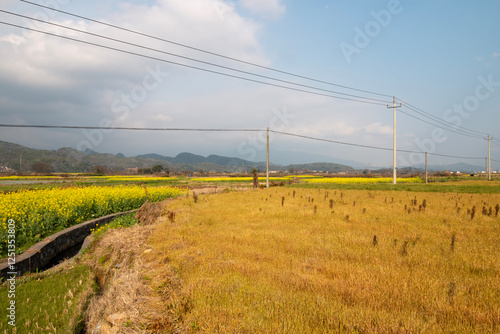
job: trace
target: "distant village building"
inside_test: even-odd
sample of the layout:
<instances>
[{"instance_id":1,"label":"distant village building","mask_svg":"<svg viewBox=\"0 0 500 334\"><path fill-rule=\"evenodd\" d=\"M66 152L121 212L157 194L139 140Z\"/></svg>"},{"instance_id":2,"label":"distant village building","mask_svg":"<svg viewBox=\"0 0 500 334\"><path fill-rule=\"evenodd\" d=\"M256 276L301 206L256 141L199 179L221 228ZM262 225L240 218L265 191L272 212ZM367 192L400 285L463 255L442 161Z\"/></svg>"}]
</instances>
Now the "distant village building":
<instances>
[{"instance_id":1,"label":"distant village building","mask_svg":"<svg viewBox=\"0 0 500 334\"><path fill-rule=\"evenodd\" d=\"M134 167L136 168L128 168L126 169L126 173L133 174L137 174L138 172L138 167Z\"/></svg>"},{"instance_id":2,"label":"distant village building","mask_svg":"<svg viewBox=\"0 0 500 334\"><path fill-rule=\"evenodd\" d=\"M0 166L0 173L11 173L16 172L15 170L6 166Z\"/></svg>"}]
</instances>

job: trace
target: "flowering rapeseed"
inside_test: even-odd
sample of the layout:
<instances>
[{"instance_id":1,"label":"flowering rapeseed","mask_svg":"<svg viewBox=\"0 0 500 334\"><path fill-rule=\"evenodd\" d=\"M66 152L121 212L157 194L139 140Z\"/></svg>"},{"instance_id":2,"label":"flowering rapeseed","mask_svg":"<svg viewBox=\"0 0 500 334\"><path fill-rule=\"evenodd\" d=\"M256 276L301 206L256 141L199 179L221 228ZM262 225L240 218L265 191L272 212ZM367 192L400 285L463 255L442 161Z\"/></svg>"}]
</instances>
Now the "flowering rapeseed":
<instances>
[{"instance_id":1,"label":"flowering rapeseed","mask_svg":"<svg viewBox=\"0 0 500 334\"><path fill-rule=\"evenodd\" d=\"M15 231L17 248L32 244L53 233L73 225L81 223L87 220L113 213L125 211L139 208L148 198L153 202L182 195L186 190L170 187L151 187L131 186L101 187L93 186L89 187L58 188L39 190L25 190L14 193L0 194L0 255L5 255L7 247L7 223L10 218L16 222L16 227Z\"/></svg>"}]
</instances>

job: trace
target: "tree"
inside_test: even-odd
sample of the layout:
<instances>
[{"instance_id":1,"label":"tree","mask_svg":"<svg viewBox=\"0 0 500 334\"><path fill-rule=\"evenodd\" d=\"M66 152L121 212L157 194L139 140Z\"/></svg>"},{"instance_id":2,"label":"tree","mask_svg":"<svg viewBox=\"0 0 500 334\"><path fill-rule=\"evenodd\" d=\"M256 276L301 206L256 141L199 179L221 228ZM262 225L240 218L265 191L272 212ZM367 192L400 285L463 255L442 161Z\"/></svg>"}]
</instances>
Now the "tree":
<instances>
[{"instance_id":1,"label":"tree","mask_svg":"<svg viewBox=\"0 0 500 334\"><path fill-rule=\"evenodd\" d=\"M161 165L156 165L151 168L151 169L153 173L159 173L163 171L164 169L165 168Z\"/></svg>"},{"instance_id":2,"label":"tree","mask_svg":"<svg viewBox=\"0 0 500 334\"><path fill-rule=\"evenodd\" d=\"M152 172L151 168L146 167L144 168L139 168L138 170L138 174L152 174Z\"/></svg>"},{"instance_id":3,"label":"tree","mask_svg":"<svg viewBox=\"0 0 500 334\"><path fill-rule=\"evenodd\" d=\"M50 163L42 162L35 162L32 166L32 168L35 173L42 174L50 174L52 171L52 166Z\"/></svg>"},{"instance_id":4,"label":"tree","mask_svg":"<svg viewBox=\"0 0 500 334\"><path fill-rule=\"evenodd\" d=\"M93 172L96 174L102 175L106 174L107 170L108 169L104 166L98 165L94 167Z\"/></svg>"}]
</instances>

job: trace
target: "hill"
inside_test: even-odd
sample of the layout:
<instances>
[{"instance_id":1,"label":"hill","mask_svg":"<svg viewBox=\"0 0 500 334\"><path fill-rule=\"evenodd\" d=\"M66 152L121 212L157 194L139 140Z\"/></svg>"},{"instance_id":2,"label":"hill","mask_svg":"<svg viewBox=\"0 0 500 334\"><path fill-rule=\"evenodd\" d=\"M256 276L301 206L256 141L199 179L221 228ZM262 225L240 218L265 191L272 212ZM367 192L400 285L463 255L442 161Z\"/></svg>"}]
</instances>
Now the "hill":
<instances>
[{"instance_id":1,"label":"hill","mask_svg":"<svg viewBox=\"0 0 500 334\"><path fill-rule=\"evenodd\" d=\"M16 144L0 141L0 172L34 172L34 164L43 163L52 172L68 173L79 172L92 172L96 166L101 166L111 171L122 172L130 168L142 168L160 165L167 167L172 171L197 171L202 170L206 172L249 172L254 168L263 172L266 168L266 162L255 162L233 157L228 157L217 155L210 155L206 157L186 152L181 153L174 157L168 157L153 153L146 154L133 157L126 157L122 154L116 154L98 153L90 150L83 152L67 147L56 150L38 150ZM283 171L291 170L298 171L304 170L328 172L339 172L354 171L353 167L331 163L323 163L301 164L284 166L270 163L270 170Z\"/></svg>"}]
</instances>

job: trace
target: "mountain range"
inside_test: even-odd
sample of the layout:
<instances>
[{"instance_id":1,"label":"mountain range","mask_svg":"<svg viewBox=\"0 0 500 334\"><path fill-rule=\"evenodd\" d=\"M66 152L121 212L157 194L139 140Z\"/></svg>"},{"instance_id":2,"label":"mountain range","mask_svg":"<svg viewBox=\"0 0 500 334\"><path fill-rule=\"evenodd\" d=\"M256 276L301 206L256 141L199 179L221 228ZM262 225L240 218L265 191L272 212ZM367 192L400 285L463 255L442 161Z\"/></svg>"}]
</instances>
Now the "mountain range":
<instances>
[{"instance_id":1,"label":"mountain range","mask_svg":"<svg viewBox=\"0 0 500 334\"><path fill-rule=\"evenodd\" d=\"M16 144L0 141L0 171L9 172L33 172L35 163L42 163L50 167L52 172L68 173L73 172L91 172L99 165L110 171L122 172L132 168L150 168L156 165L162 165L172 171L179 172L183 171L226 172L249 172L254 168L262 171L266 170L266 162L255 162L233 157L228 157L216 155L203 156L185 152L181 153L174 157L168 157L153 153L130 157L126 157L122 154L112 154L100 153L89 150L82 152L68 147L55 150L38 150ZM342 172L355 171L352 167L340 164L330 163L318 163L287 165L287 166L270 163L270 170L282 171L289 170L303 170L333 172Z\"/></svg>"},{"instance_id":2,"label":"mountain range","mask_svg":"<svg viewBox=\"0 0 500 334\"><path fill-rule=\"evenodd\" d=\"M203 156L185 152L181 153L174 157L170 157L152 153L129 157L125 157L122 153L114 154L100 153L89 150L83 152L67 147L56 150L39 150L8 142L0 141L0 172L33 172L35 163L42 163L50 167L52 172L70 173L75 172L92 172L97 166L101 166L108 170L116 172L122 172L132 168L150 168L156 165L161 165L175 172L191 171L218 172L249 172L254 168L262 171L266 171L266 163L250 161L234 157L215 155ZM357 170L374 170L374 168L357 163L356 168L343 164L323 162L316 162L312 163L283 165L270 163L270 170L281 171L318 171L334 173L345 172L353 172ZM427 166L429 171L441 171L445 170L467 172L476 172L484 170L484 167L461 163L456 164ZM424 165L405 170L412 172L420 172L424 170ZM391 172L391 168L378 168L379 172Z\"/></svg>"}]
</instances>

